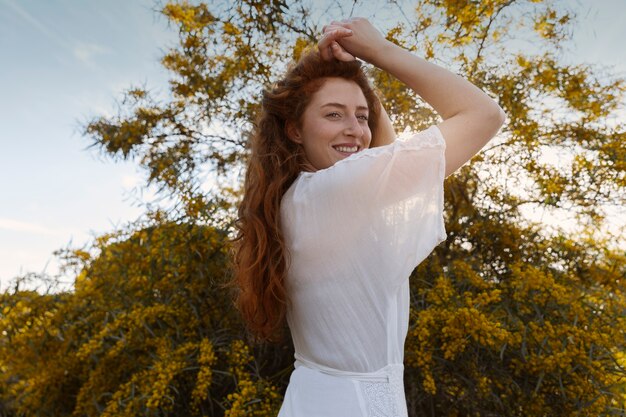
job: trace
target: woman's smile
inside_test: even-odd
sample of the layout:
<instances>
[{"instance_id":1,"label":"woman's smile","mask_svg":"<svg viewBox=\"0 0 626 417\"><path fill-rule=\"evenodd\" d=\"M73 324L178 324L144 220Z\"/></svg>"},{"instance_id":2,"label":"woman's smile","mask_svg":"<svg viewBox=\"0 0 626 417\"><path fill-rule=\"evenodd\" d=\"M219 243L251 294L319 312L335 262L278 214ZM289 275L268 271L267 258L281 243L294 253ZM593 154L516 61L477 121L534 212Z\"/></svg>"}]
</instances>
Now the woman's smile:
<instances>
[{"instance_id":1,"label":"woman's smile","mask_svg":"<svg viewBox=\"0 0 626 417\"><path fill-rule=\"evenodd\" d=\"M353 81L335 77L328 77L318 91L313 94L310 102L303 114L300 129L291 129L291 138L303 146L308 163L317 170L328 168L338 161L368 148L371 142L371 133L368 123L369 111L366 99L360 87Z\"/></svg>"},{"instance_id":2,"label":"woman's smile","mask_svg":"<svg viewBox=\"0 0 626 417\"><path fill-rule=\"evenodd\" d=\"M350 155L359 151L360 150L358 145L335 145L332 147L340 153L346 155Z\"/></svg>"}]
</instances>

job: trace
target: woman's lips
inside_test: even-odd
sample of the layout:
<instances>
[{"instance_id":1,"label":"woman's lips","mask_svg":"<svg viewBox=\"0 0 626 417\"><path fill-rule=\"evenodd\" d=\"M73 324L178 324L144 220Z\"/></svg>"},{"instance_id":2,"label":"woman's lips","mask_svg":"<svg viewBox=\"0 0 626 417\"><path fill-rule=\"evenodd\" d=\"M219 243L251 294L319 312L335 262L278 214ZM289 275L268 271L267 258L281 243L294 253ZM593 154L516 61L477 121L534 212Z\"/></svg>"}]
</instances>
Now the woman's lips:
<instances>
[{"instance_id":1,"label":"woman's lips","mask_svg":"<svg viewBox=\"0 0 626 417\"><path fill-rule=\"evenodd\" d=\"M361 147L357 146L355 151L349 152L342 151L338 149L337 148L336 146L345 147L353 147L356 145L349 146L351 145L337 145L332 147L337 152L344 156L349 156L353 154L358 152L361 149L359 148Z\"/></svg>"}]
</instances>

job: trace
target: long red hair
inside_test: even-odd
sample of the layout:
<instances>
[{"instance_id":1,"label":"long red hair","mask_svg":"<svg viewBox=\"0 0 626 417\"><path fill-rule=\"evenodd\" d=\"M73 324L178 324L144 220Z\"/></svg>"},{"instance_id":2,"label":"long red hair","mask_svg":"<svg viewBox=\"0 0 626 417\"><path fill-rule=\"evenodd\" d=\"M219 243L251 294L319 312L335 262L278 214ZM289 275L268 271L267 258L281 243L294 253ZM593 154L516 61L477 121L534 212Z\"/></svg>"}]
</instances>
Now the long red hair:
<instances>
[{"instance_id":1,"label":"long red hair","mask_svg":"<svg viewBox=\"0 0 626 417\"><path fill-rule=\"evenodd\" d=\"M235 289L234 304L241 314L248 329L257 341L283 342L285 334L286 309L290 301L284 284L288 268L288 253L281 230L280 205L283 195L306 165L303 147L289 139L286 133L286 122L293 122L298 126L313 94L319 90L327 77L339 77L356 82L364 93L369 109L368 124L374 136L380 110L380 104L359 61L344 62L336 60L324 61L317 50L310 50L303 53L298 61L290 65L284 78L263 92L261 107L249 143L249 154L243 192L243 198L238 208L238 217L235 223L237 235L233 241L233 278L227 285Z\"/></svg>"}]
</instances>

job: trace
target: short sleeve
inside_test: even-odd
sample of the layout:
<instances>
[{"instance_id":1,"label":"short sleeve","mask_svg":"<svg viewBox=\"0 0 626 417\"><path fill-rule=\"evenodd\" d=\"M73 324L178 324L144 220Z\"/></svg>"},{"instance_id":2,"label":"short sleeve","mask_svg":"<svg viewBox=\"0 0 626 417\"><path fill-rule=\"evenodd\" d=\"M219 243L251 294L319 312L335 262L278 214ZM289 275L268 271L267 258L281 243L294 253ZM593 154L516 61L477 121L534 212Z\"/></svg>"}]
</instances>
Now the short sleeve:
<instances>
[{"instance_id":1,"label":"short sleeve","mask_svg":"<svg viewBox=\"0 0 626 417\"><path fill-rule=\"evenodd\" d=\"M358 262L377 262L376 267L383 265L386 277L378 279L390 280L399 285L408 277L413 269L427 257L438 244L447 238L443 217L445 162L445 141L438 127L434 125L427 129L385 146L367 149L342 160L328 168L311 173L302 173L303 188L308 196L317 196L309 201L309 206L316 214L310 221L325 230L320 236L336 236L325 241L327 245L339 245L336 249L347 257L355 255L348 253L349 248L364 255Z\"/></svg>"}]
</instances>

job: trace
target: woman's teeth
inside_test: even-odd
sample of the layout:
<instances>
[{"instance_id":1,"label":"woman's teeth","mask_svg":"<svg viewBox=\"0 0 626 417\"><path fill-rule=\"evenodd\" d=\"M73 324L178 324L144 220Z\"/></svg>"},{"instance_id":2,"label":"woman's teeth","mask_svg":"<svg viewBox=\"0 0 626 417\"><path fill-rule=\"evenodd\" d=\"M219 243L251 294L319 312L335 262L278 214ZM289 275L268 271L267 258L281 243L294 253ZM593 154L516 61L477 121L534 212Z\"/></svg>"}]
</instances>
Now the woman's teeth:
<instances>
[{"instance_id":1,"label":"woman's teeth","mask_svg":"<svg viewBox=\"0 0 626 417\"><path fill-rule=\"evenodd\" d=\"M335 149L341 152L352 153L357 151L358 150L358 146L349 147L343 146L336 146Z\"/></svg>"}]
</instances>

